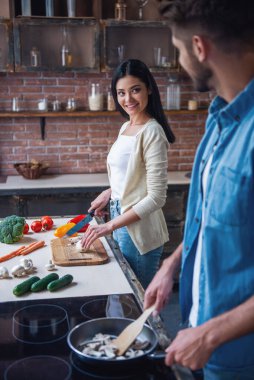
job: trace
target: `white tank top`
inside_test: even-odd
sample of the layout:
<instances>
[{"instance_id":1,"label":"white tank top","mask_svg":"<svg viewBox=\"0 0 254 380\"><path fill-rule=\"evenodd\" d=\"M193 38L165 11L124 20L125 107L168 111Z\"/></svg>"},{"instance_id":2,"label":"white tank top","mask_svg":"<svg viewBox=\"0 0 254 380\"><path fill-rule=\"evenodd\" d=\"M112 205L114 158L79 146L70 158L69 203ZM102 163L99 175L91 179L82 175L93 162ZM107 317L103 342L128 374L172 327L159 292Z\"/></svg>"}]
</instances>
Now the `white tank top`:
<instances>
[{"instance_id":1,"label":"white tank top","mask_svg":"<svg viewBox=\"0 0 254 380\"><path fill-rule=\"evenodd\" d=\"M203 241L202 237L204 229L204 201L206 194L208 176L210 171L214 153L214 149L211 154L203 171L202 180L203 203L202 210L202 216L201 227L199 232L198 241L195 260L194 264L194 268L192 286L192 298L193 302L189 318L189 322L192 327L197 326L198 312L199 298L199 287L200 269L201 265L202 245Z\"/></svg>"},{"instance_id":2,"label":"white tank top","mask_svg":"<svg viewBox=\"0 0 254 380\"><path fill-rule=\"evenodd\" d=\"M129 160L131 154L135 146L136 136L130 136L119 134L118 138L112 146L110 150L107 158L107 162L110 168L111 176L110 182L111 190L111 198L114 200L121 200L122 195L125 183L125 179Z\"/></svg>"}]
</instances>

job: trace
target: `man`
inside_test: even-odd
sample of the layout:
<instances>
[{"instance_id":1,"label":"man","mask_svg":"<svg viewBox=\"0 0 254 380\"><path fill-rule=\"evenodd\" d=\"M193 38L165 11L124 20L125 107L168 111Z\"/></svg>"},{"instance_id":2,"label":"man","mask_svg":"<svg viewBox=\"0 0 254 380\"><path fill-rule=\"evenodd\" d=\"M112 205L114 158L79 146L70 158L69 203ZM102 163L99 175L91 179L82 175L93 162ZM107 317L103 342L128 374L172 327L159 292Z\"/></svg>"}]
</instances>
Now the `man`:
<instances>
[{"instance_id":1,"label":"man","mask_svg":"<svg viewBox=\"0 0 254 380\"><path fill-rule=\"evenodd\" d=\"M213 101L209 109L205 133L196 154L191 180L183 242L170 257L166 259L146 291L144 304L145 308L155 302L158 313L169 299L172 289L174 275L181 264L180 289L180 301L183 320L189 320L189 327L180 331L166 351L166 365L178 363L194 370L203 367L205 380L247 380L254 379L254 125L254 0L174 0L168 7L165 14L172 25L173 42L179 51L179 62L192 78L195 88L199 91L215 90L218 95Z\"/></svg>"}]
</instances>

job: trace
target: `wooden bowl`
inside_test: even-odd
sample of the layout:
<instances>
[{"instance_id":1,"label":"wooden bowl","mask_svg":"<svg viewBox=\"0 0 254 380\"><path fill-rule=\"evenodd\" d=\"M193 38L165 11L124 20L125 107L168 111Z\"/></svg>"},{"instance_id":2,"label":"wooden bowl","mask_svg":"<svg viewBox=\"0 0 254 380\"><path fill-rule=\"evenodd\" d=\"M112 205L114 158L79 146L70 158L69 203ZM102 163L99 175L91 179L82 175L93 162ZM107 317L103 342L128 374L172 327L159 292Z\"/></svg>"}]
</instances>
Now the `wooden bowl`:
<instances>
[{"instance_id":1,"label":"wooden bowl","mask_svg":"<svg viewBox=\"0 0 254 380\"><path fill-rule=\"evenodd\" d=\"M22 163L16 163L15 162L14 167L20 175L27 179L37 179L39 178L45 173L49 166L48 164L36 162L30 162L24 163L20 162Z\"/></svg>"}]
</instances>

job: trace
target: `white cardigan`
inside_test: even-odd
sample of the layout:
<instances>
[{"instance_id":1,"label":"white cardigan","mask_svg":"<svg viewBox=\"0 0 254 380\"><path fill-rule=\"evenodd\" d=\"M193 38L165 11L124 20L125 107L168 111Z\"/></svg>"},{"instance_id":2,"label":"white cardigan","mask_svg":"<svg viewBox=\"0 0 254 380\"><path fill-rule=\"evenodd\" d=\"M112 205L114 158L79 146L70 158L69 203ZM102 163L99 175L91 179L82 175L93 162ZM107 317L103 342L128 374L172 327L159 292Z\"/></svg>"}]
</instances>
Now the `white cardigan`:
<instances>
[{"instance_id":1,"label":"white cardigan","mask_svg":"<svg viewBox=\"0 0 254 380\"><path fill-rule=\"evenodd\" d=\"M123 213L132 208L141 219L127 226L128 231L135 245L142 255L162 245L169 240L167 227L163 213L161 208L163 207L166 201L167 189L167 176L168 160L167 156L168 146L168 141L162 128L158 122L154 119L150 119L145 125L141 132L138 134L133 152L130 157L127 170L125 184L121 201L121 211ZM110 182L110 168L108 165L108 174ZM121 133L124 124L119 133Z\"/></svg>"}]
</instances>

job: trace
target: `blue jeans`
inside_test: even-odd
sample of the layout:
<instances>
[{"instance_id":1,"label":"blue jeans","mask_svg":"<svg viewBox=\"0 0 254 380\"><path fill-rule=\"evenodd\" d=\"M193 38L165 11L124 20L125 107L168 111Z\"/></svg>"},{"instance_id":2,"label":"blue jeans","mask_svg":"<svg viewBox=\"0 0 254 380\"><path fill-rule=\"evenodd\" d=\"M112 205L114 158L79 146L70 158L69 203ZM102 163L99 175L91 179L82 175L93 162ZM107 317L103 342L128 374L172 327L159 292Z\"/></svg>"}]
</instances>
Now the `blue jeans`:
<instances>
[{"instance_id":1,"label":"blue jeans","mask_svg":"<svg viewBox=\"0 0 254 380\"><path fill-rule=\"evenodd\" d=\"M113 232L113 239L117 242L122 253L134 272L136 276L142 285L145 290L149 284L157 271L159 267L160 260L163 250L163 245L142 255L140 253L134 244L130 236L126 227L123 227L118 229ZM120 215L121 215L121 206L119 201L114 201L110 200L110 209L111 219L113 219Z\"/></svg>"},{"instance_id":2,"label":"blue jeans","mask_svg":"<svg viewBox=\"0 0 254 380\"><path fill-rule=\"evenodd\" d=\"M204 370L204 380L254 380L254 367L250 367L244 371L219 371L213 370L206 368Z\"/></svg>"}]
</instances>

